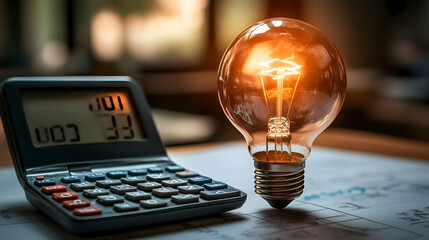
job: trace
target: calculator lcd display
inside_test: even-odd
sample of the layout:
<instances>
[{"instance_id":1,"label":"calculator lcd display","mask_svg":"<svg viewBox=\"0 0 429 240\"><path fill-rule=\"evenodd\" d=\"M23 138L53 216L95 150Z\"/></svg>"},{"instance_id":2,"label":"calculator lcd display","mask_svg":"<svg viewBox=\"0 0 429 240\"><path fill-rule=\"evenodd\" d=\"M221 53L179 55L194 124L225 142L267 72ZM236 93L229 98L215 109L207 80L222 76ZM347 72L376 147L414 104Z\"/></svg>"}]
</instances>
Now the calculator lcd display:
<instances>
[{"instance_id":1,"label":"calculator lcd display","mask_svg":"<svg viewBox=\"0 0 429 240\"><path fill-rule=\"evenodd\" d=\"M132 100L126 91L86 90L63 90L25 90L21 92L21 97L26 118L32 140L33 146L38 147L79 144L83 144L132 141L138 141L145 138L137 117L133 108Z\"/></svg>"}]
</instances>

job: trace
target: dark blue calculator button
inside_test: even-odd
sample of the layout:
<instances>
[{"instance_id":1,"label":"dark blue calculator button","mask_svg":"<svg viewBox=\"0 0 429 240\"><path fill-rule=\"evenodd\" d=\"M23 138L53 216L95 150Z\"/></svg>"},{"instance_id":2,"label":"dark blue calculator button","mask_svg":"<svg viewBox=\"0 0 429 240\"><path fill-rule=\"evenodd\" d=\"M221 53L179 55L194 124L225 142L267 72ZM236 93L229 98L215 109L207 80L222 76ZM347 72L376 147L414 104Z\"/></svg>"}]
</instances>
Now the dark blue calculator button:
<instances>
[{"instance_id":1,"label":"dark blue calculator button","mask_svg":"<svg viewBox=\"0 0 429 240\"><path fill-rule=\"evenodd\" d=\"M163 169L158 167L154 167L146 169L149 171L147 172L154 173L162 173L163 171Z\"/></svg>"},{"instance_id":2,"label":"dark blue calculator button","mask_svg":"<svg viewBox=\"0 0 429 240\"><path fill-rule=\"evenodd\" d=\"M39 187L48 186L54 185L56 184L55 181L50 179L45 179L47 180L36 180L35 179L34 184Z\"/></svg>"},{"instance_id":3,"label":"dark blue calculator button","mask_svg":"<svg viewBox=\"0 0 429 240\"><path fill-rule=\"evenodd\" d=\"M203 187L207 189L208 190L214 190L223 189L228 187L228 185L222 182L214 182L212 183L207 183L203 184Z\"/></svg>"},{"instance_id":4,"label":"dark blue calculator button","mask_svg":"<svg viewBox=\"0 0 429 240\"><path fill-rule=\"evenodd\" d=\"M61 182L66 183L74 183L79 182L81 181L79 177L73 176L66 176L68 177L63 177L61 178Z\"/></svg>"},{"instance_id":5,"label":"dark blue calculator button","mask_svg":"<svg viewBox=\"0 0 429 240\"><path fill-rule=\"evenodd\" d=\"M211 183L212 181L212 179L208 177L204 176L196 176L198 177L193 177L188 179L188 182L192 184L204 185L202 184L206 183Z\"/></svg>"},{"instance_id":6,"label":"dark blue calculator button","mask_svg":"<svg viewBox=\"0 0 429 240\"><path fill-rule=\"evenodd\" d=\"M170 172L174 173L179 171L183 171L186 170L182 167L178 166L169 166L165 168L168 172Z\"/></svg>"},{"instance_id":7,"label":"dark blue calculator button","mask_svg":"<svg viewBox=\"0 0 429 240\"><path fill-rule=\"evenodd\" d=\"M105 178L106 177L102 174L90 174L92 175L87 175L85 176L85 180L93 182L99 180L104 180Z\"/></svg>"},{"instance_id":8,"label":"dark blue calculator button","mask_svg":"<svg viewBox=\"0 0 429 240\"><path fill-rule=\"evenodd\" d=\"M147 170L145 169L136 169L134 170L129 170L128 173L129 175L134 176L144 175L147 174Z\"/></svg>"},{"instance_id":9,"label":"dark blue calculator button","mask_svg":"<svg viewBox=\"0 0 429 240\"><path fill-rule=\"evenodd\" d=\"M118 179L123 178L121 177L126 177L126 172L122 171L113 171L109 172L106 174L109 178Z\"/></svg>"}]
</instances>

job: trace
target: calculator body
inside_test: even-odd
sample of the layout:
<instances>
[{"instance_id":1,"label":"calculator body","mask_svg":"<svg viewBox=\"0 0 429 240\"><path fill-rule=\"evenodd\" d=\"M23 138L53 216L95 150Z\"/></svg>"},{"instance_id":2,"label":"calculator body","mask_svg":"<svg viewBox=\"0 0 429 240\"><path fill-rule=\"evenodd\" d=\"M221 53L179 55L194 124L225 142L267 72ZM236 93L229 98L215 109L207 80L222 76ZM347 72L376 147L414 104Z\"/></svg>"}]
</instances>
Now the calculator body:
<instances>
[{"instance_id":1,"label":"calculator body","mask_svg":"<svg viewBox=\"0 0 429 240\"><path fill-rule=\"evenodd\" d=\"M18 179L25 192L27 200L63 227L74 233L88 233L147 225L219 213L242 207L246 199L245 193L226 184L198 174L175 164L168 156L154 124L149 107L139 85L128 77L114 76L80 77L16 77L4 81L1 86L1 113L5 132Z\"/></svg>"}]
</instances>

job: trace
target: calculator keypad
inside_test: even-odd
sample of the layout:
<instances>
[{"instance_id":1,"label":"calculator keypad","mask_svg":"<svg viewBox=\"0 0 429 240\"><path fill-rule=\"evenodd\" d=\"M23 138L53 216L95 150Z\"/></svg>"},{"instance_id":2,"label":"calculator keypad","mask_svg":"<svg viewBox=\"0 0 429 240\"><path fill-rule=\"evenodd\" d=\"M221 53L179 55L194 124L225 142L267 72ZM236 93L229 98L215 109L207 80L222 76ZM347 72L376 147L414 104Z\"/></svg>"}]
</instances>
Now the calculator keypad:
<instances>
[{"instance_id":1,"label":"calculator keypad","mask_svg":"<svg viewBox=\"0 0 429 240\"><path fill-rule=\"evenodd\" d=\"M112 171L104 173L89 174L82 176L63 176L51 179L39 179L33 178L34 185L40 188L41 191L47 195L52 195L52 199L62 205L65 211L69 211L77 216L90 216L102 214L110 214L135 211L155 211L159 208L180 206L188 204L200 204L204 202L219 199L240 196L241 192L233 188L222 182L214 181L209 177L199 175L195 172L187 170L179 166L169 166L165 167L153 167L145 169L137 169L126 171ZM56 184L60 182L63 184Z\"/></svg>"}]
</instances>

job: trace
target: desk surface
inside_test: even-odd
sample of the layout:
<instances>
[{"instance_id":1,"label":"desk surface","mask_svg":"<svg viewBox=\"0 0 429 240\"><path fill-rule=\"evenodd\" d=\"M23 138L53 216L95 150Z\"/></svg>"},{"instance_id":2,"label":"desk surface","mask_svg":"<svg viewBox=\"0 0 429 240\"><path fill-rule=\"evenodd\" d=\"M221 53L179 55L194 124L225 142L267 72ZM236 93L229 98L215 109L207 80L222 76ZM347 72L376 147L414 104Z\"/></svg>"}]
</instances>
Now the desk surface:
<instances>
[{"instance_id":1,"label":"desk surface","mask_svg":"<svg viewBox=\"0 0 429 240\"><path fill-rule=\"evenodd\" d=\"M246 144L236 142L213 146L195 147L191 151L182 148L170 153L175 162L189 169L225 182L248 193L248 199L242 208L216 216L188 220L174 223L157 225L149 228L139 228L107 234L102 234L84 238L93 239L111 239L134 238L157 239L336 239L429 239L429 233L429 174L429 163L410 159L398 158L315 147L307 162L305 177L305 189L303 195L284 210L272 209L266 202L253 192L253 163L248 154ZM30 205L26 200L22 189L18 183L12 167L0 169L0 192L5 193L0 195L0 239L78 239L79 237L65 231Z\"/></svg>"}]
</instances>

